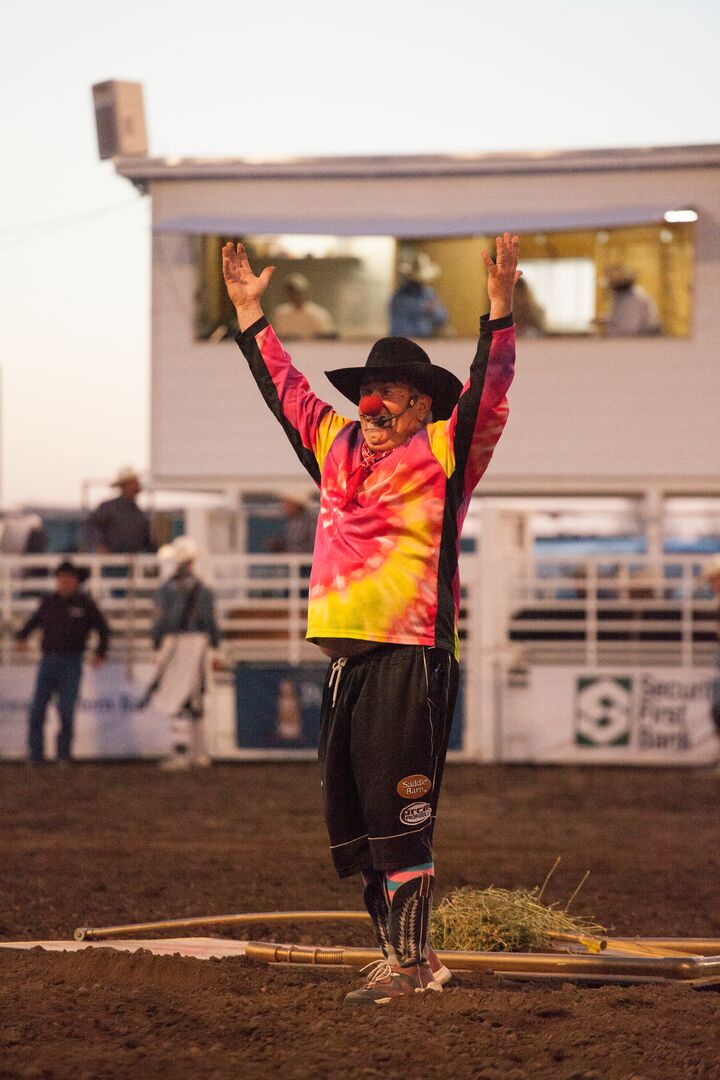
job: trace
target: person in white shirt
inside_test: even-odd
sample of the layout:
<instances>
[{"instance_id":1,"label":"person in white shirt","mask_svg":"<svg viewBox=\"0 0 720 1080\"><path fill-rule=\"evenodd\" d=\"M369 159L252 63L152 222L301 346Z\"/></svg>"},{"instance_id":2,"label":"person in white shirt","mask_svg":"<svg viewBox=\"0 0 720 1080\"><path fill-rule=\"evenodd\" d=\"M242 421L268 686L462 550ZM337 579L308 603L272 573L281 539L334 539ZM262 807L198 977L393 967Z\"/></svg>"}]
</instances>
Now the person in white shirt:
<instances>
[{"instance_id":1,"label":"person in white shirt","mask_svg":"<svg viewBox=\"0 0 720 1080\"><path fill-rule=\"evenodd\" d=\"M284 282L287 297L287 301L275 309L272 320L274 328L280 337L289 340L311 340L321 338L331 338L336 336L335 326L331 315L327 310L309 299L309 282L303 274L293 273L288 276Z\"/></svg>"},{"instance_id":2,"label":"person in white shirt","mask_svg":"<svg viewBox=\"0 0 720 1080\"><path fill-rule=\"evenodd\" d=\"M604 323L604 334L608 337L657 335L662 331L655 301L637 284L635 271L625 266L618 265L608 267L605 274L608 286L612 293L612 305L610 313Z\"/></svg>"}]
</instances>

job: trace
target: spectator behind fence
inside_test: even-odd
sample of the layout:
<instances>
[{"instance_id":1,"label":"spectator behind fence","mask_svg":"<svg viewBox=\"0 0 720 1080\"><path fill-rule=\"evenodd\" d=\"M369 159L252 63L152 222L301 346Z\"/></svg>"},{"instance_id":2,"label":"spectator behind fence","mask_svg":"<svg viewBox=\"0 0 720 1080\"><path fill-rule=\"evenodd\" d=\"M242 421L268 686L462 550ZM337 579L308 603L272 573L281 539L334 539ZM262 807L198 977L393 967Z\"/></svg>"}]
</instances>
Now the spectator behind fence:
<instances>
[{"instance_id":1,"label":"spectator behind fence","mask_svg":"<svg viewBox=\"0 0 720 1080\"><path fill-rule=\"evenodd\" d=\"M537 301L526 279L522 278L516 284L513 305L513 313L517 336L532 337L539 337L547 334L545 313L543 308Z\"/></svg>"},{"instance_id":2,"label":"spectator behind fence","mask_svg":"<svg viewBox=\"0 0 720 1080\"><path fill-rule=\"evenodd\" d=\"M80 588L88 573L68 560L60 563L55 572L56 590L42 599L37 609L17 634L17 645L20 650L27 649L27 638L36 628L42 631L42 656L29 716L29 760L34 765L44 761L44 728L47 708L52 698L57 696L60 725L57 740L57 759L59 763L68 763L71 759L75 712L82 674L83 656L89 635L95 630L99 639L95 654L91 661L92 667L98 667L106 656L109 639L109 629L103 616L92 598Z\"/></svg>"},{"instance_id":3,"label":"spectator behind fence","mask_svg":"<svg viewBox=\"0 0 720 1080\"><path fill-rule=\"evenodd\" d=\"M327 310L309 299L309 281L302 273L292 273L285 279L284 284L287 301L276 308L273 315L273 324L286 340L309 340L335 337L335 326L331 315Z\"/></svg>"},{"instance_id":4,"label":"spectator behind fence","mask_svg":"<svg viewBox=\"0 0 720 1080\"><path fill-rule=\"evenodd\" d=\"M99 554L128 554L151 553L156 549L151 537L148 517L137 504L136 499L142 489L139 475L133 468L125 467L120 470L112 483L121 492L117 497L101 503L89 516L86 527L88 549Z\"/></svg>"},{"instance_id":5,"label":"spectator behind fence","mask_svg":"<svg viewBox=\"0 0 720 1080\"><path fill-rule=\"evenodd\" d=\"M270 538L267 543L267 550L274 552L295 553L300 554L313 552L317 521L317 510L313 511L308 504L306 497L295 492L289 491L279 494L284 517L281 534Z\"/></svg>"},{"instance_id":6,"label":"spectator behind fence","mask_svg":"<svg viewBox=\"0 0 720 1080\"><path fill-rule=\"evenodd\" d=\"M400 283L391 298L389 307L391 335L413 338L433 338L447 325L448 317L446 309L431 284L440 275L440 269L425 252L417 251L403 259L399 264Z\"/></svg>"},{"instance_id":7,"label":"spectator behind fence","mask_svg":"<svg viewBox=\"0 0 720 1080\"><path fill-rule=\"evenodd\" d=\"M704 576L716 598L720 599L720 555L716 555L706 569ZM716 732L720 738L720 670L713 682L711 706L712 717ZM716 633L718 644L718 648L716 652L716 666L720 669L720 612L718 612L718 621L716 625Z\"/></svg>"},{"instance_id":8,"label":"spectator behind fence","mask_svg":"<svg viewBox=\"0 0 720 1080\"><path fill-rule=\"evenodd\" d=\"M179 537L170 545L165 545L158 554L162 566L172 559L175 571L158 590L155 599L156 616L152 631L153 645L159 650L156 671L143 703L172 717L172 753L160 763L162 768L172 770L188 768L192 765L210 765L210 760L206 752L203 729L205 682L205 668L208 646L219 647L220 637L215 617L213 593L196 574L194 564L198 554L196 544L188 537Z\"/></svg>"},{"instance_id":9,"label":"spectator behind fence","mask_svg":"<svg viewBox=\"0 0 720 1080\"><path fill-rule=\"evenodd\" d=\"M635 271L629 267L621 265L614 265L607 268L605 275L608 287L612 294L611 313L604 319L599 320L600 326L604 328L605 335L610 337L629 336L646 336L659 334L661 330L657 307L651 297L636 283L637 279Z\"/></svg>"}]
</instances>

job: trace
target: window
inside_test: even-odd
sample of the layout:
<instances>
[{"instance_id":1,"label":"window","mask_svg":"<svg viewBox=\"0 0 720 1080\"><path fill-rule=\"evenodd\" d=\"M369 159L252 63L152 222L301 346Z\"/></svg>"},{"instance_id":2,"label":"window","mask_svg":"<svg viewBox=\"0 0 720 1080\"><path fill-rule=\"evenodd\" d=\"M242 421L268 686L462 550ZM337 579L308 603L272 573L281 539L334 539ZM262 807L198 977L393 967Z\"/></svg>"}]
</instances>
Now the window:
<instances>
[{"instance_id":1,"label":"window","mask_svg":"<svg viewBox=\"0 0 720 1080\"><path fill-rule=\"evenodd\" d=\"M223 286L220 250L226 239L243 240L256 273L272 263L277 268L262 305L283 340L372 339L391 333L416 338L477 336L478 317L485 309L485 271L480 252L494 250L493 236L410 238L359 236L290 235L202 236L195 241L196 285L195 324L197 340L219 341L236 333L235 314ZM538 233L521 236L523 278L516 291L514 312L519 336L585 335L590 337L687 336L691 331L691 304L695 225L686 221L621 228Z\"/></svg>"}]
</instances>

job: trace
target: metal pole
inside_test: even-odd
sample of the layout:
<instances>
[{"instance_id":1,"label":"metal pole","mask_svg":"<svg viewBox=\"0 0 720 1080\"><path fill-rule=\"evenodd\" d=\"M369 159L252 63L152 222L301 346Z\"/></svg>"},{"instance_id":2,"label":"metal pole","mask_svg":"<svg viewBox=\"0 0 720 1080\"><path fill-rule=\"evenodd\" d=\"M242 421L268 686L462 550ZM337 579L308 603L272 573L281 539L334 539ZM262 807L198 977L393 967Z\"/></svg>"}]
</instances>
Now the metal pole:
<instances>
[{"instance_id":1,"label":"metal pole","mask_svg":"<svg viewBox=\"0 0 720 1080\"><path fill-rule=\"evenodd\" d=\"M484 953L468 951L438 951L438 958L452 970L468 970L529 975L551 975L570 978L592 976L600 981L617 979L668 980L708 984L720 982L720 958L690 957L621 957L602 955L572 955L513 953L504 952ZM379 949L284 945L262 942L247 942L246 956L272 963L359 966L383 959Z\"/></svg>"},{"instance_id":2,"label":"metal pole","mask_svg":"<svg viewBox=\"0 0 720 1080\"><path fill-rule=\"evenodd\" d=\"M197 917L101 927L78 927L74 932L74 939L78 941L86 941L164 930L190 929L203 926L244 925L263 924L273 922L369 922L369 915L363 911L291 911L278 912L252 913Z\"/></svg>"}]
</instances>

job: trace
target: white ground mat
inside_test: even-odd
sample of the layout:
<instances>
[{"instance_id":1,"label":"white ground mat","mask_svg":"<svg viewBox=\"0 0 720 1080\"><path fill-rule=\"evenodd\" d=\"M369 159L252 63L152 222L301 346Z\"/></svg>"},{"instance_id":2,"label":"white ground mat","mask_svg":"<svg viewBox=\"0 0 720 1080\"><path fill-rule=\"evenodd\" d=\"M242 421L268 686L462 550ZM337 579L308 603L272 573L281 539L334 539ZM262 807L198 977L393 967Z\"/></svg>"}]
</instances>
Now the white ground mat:
<instances>
[{"instance_id":1,"label":"white ground mat","mask_svg":"<svg viewBox=\"0 0 720 1080\"><path fill-rule=\"evenodd\" d=\"M245 955L247 941L226 938L198 937L181 938L103 940L79 942L73 940L37 941L8 941L0 942L0 949L27 949L40 948L49 951L65 951L72 952L89 948L109 948L121 951L134 952L140 950L145 950L157 955L178 955L206 959Z\"/></svg>"}]
</instances>

